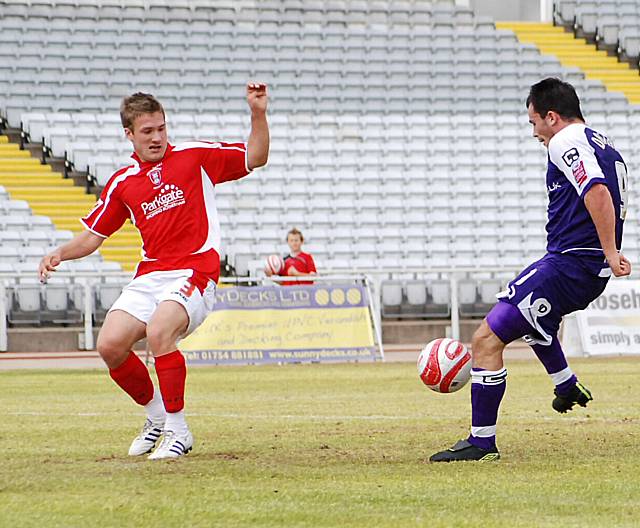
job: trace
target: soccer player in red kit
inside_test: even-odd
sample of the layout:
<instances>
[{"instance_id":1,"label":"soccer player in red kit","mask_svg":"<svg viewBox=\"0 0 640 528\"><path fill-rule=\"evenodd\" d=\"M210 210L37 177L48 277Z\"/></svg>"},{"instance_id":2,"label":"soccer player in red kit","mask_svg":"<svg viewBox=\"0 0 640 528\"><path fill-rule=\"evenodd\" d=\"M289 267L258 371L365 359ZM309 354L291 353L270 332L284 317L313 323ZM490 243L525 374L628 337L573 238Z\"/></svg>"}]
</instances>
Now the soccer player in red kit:
<instances>
[{"instance_id":1,"label":"soccer player in red kit","mask_svg":"<svg viewBox=\"0 0 640 528\"><path fill-rule=\"evenodd\" d=\"M168 143L164 109L152 95L137 93L123 99L120 111L126 137L132 142L134 151L131 164L115 172L108 182L95 206L81 221L87 229L70 241L43 257L39 266L40 279L44 282L62 261L81 258L92 253L129 218L140 231L143 243L142 256L134 277L110 309L98 336L97 349L109 369L111 378L146 411L147 419L140 435L135 438L129 449L129 455L141 455L151 452L150 459L176 458L192 450L193 438L184 417L185 359L176 346L176 341L192 332L212 309L219 266L220 227L215 206L214 185L241 178L267 162L269 147L269 132L266 117L267 93L265 84L247 84L247 99L251 112L251 130L247 144L195 141L174 145ZM132 351L133 344L145 337L154 355L159 391L154 386L147 368ZM162 443L153 450L162 435Z\"/></svg>"},{"instance_id":2,"label":"soccer player in red kit","mask_svg":"<svg viewBox=\"0 0 640 528\"><path fill-rule=\"evenodd\" d=\"M301 249L304 239L302 232L294 227L287 234L287 240L290 250L290 254L284 257L284 266L278 275L285 276L297 276L302 277L316 274L316 269L313 257L309 253L304 253ZM313 284L313 281L283 281L281 285ZM272 275L271 269L265 268L265 272L268 276Z\"/></svg>"}]
</instances>

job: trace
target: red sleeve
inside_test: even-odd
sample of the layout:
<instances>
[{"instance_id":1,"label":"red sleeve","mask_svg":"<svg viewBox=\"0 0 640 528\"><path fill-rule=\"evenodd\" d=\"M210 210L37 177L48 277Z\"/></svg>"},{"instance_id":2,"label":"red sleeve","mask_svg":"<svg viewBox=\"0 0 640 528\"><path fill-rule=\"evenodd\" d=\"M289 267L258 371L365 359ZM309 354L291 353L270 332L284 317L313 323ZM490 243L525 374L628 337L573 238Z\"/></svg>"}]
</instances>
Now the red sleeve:
<instances>
[{"instance_id":1,"label":"red sleeve","mask_svg":"<svg viewBox=\"0 0 640 528\"><path fill-rule=\"evenodd\" d=\"M129 217L129 211L119 197L117 190L118 185L122 180L118 178L120 171L111 178L101 193L100 197L91 211L84 217L80 220L88 230L97 235L106 238L111 235L119 229Z\"/></svg>"},{"instance_id":2,"label":"red sleeve","mask_svg":"<svg viewBox=\"0 0 640 528\"><path fill-rule=\"evenodd\" d=\"M250 173L248 166L246 147L245 143L215 143L220 147L214 148L206 149L203 158L203 167L214 184L218 184L228 181L236 180Z\"/></svg>"},{"instance_id":3,"label":"red sleeve","mask_svg":"<svg viewBox=\"0 0 640 528\"><path fill-rule=\"evenodd\" d=\"M289 276L288 272L290 268L294 268L298 271L302 273L307 273L316 272L316 269L314 261L311 255L305 253L301 253L296 257L290 257L286 258L284 268L280 275Z\"/></svg>"},{"instance_id":4,"label":"red sleeve","mask_svg":"<svg viewBox=\"0 0 640 528\"><path fill-rule=\"evenodd\" d=\"M284 261L284 265L282 269L278 275L283 276L289 276L288 272L291 267L295 267L293 264L293 259L289 257L285 257Z\"/></svg>"},{"instance_id":5,"label":"red sleeve","mask_svg":"<svg viewBox=\"0 0 640 528\"><path fill-rule=\"evenodd\" d=\"M313 272L317 272L313 258L310 254L306 254L306 258L308 270L307 272L309 273Z\"/></svg>"}]
</instances>

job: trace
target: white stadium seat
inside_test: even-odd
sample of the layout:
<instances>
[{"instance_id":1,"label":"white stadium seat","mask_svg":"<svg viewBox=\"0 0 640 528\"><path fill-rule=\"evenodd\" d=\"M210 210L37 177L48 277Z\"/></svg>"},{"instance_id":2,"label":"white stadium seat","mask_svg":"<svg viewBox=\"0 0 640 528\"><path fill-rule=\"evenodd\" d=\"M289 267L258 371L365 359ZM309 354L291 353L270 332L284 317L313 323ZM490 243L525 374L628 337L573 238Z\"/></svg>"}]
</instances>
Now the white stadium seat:
<instances>
[{"instance_id":1,"label":"white stadium seat","mask_svg":"<svg viewBox=\"0 0 640 528\"><path fill-rule=\"evenodd\" d=\"M117 109L122 96L131 92L131 79L140 66L132 55L142 49L156 60L140 87L157 95L165 103L170 141L200 139L246 141L250 123L244 95L244 82L261 76L270 82L271 153L268 166L242 181L216 187L225 247L238 271L247 271L255 248L280 245L283 232L294 224L304 230L317 251L339 264L382 263L391 270L452 265L521 266L532 253L544 250L546 152L533 141L522 102L530 84L545 74L558 75L576 84L591 122L611 133L636 173L640 151L633 133L640 123L638 108L574 68L564 68L556 58L541 55L535 45L519 43L511 31L496 30L493 23L452 2L401 1L391 2L340 1L217 3L214 10L210 2L166 3L151 9L143 2L53 4L32 18L24 14L42 3L5 2L0 20L0 89L0 114L18 127L81 170L87 169L101 187L117 168L129 163L131 145L124 137ZM56 232L54 226L0 189L0 229L3 261L14 262L34 258L41 248L68 240L71 232ZM580 23L601 28L605 43L617 39L632 57L640 53L639 26L635 1L593 2L558 0L555 17L563 23L575 15ZM423 305L437 313L447 303L448 281L429 283L425 303L412 282L403 285L389 284L386 291L398 304ZM639 230L628 229L624 243L631 249L640 247ZM87 269L111 271L95 256L86 261ZM127 34L144 20L149 21L148 30ZM476 302L489 302L480 282ZM16 255L13 246L32 247Z\"/></svg>"}]
</instances>

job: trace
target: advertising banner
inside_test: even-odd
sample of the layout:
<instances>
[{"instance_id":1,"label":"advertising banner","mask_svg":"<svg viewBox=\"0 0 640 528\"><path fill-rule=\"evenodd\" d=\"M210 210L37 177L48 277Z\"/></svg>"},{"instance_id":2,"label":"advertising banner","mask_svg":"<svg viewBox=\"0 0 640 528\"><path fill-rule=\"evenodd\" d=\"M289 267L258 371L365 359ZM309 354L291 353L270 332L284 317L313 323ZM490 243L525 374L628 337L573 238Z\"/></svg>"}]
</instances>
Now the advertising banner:
<instances>
[{"instance_id":1,"label":"advertising banner","mask_svg":"<svg viewBox=\"0 0 640 528\"><path fill-rule=\"evenodd\" d=\"M374 337L367 288L357 284L322 284L316 285L233 287L217 289L215 309L195 332L180 342L180 347L190 364L231 364L370 360L381 359Z\"/></svg>"},{"instance_id":2,"label":"advertising banner","mask_svg":"<svg viewBox=\"0 0 640 528\"><path fill-rule=\"evenodd\" d=\"M619 354L640 354L640 281L624 280L611 280L602 295L588 306L585 310L577 313L578 326L584 352L588 355Z\"/></svg>"}]
</instances>

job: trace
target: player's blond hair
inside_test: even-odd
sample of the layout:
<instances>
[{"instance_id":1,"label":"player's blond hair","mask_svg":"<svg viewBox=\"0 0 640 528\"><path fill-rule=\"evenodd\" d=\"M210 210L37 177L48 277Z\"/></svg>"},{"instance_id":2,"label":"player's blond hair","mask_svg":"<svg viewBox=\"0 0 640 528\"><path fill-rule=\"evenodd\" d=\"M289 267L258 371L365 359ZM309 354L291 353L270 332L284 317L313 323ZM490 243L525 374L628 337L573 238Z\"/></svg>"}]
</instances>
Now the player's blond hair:
<instances>
[{"instance_id":1,"label":"player's blond hair","mask_svg":"<svg viewBox=\"0 0 640 528\"><path fill-rule=\"evenodd\" d=\"M123 128L127 128L133 131L133 125L136 118L144 114L150 114L158 112L162 112L163 116L165 115L164 109L162 105L153 95L140 92L138 92L123 98L120 107L120 115Z\"/></svg>"},{"instance_id":2,"label":"player's blond hair","mask_svg":"<svg viewBox=\"0 0 640 528\"><path fill-rule=\"evenodd\" d=\"M304 242L304 237L301 231L294 227L287 233L286 239L288 242L288 237L291 235L299 235L300 237L301 242Z\"/></svg>"}]
</instances>

